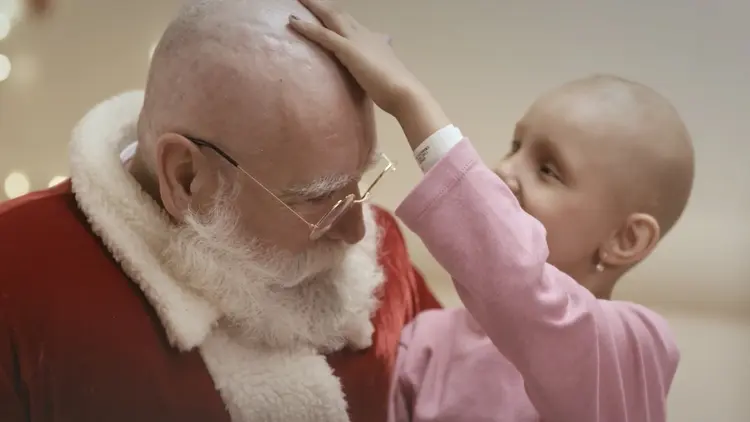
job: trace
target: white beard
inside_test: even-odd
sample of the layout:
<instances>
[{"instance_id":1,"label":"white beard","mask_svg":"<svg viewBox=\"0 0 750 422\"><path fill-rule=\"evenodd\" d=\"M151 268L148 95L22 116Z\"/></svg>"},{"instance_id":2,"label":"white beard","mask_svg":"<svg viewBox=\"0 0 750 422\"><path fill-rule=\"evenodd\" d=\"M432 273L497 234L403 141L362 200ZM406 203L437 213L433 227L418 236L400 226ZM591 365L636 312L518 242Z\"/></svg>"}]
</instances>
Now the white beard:
<instances>
[{"instance_id":1,"label":"white beard","mask_svg":"<svg viewBox=\"0 0 750 422\"><path fill-rule=\"evenodd\" d=\"M382 271L377 264L377 226L369 209L366 215L366 237L354 247L341 244L320 244L309 250L297 255L264 245L259 240L249 240L238 233L238 216L231 206L238 192L238 188L221 191L207 216L189 214L184 225L174 228L169 246L163 251L168 264L178 278L221 311L224 317L201 347L202 356L234 421L347 422L346 403L338 381L322 354L340 349L348 344L358 349L371 346L373 330L370 318L378 303L373 293L383 279Z\"/></svg>"},{"instance_id":2,"label":"white beard","mask_svg":"<svg viewBox=\"0 0 750 422\"><path fill-rule=\"evenodd\" d=\"M208 215L189 214L184 225L175 228L168 248L162 254L175 276L219 309L225 316L226 328L242 341L277 348L309 347L325 352L340 349L348 343L357 348L369 347L373 328L370 319L378 303L373 293L383 278L382 270L377 264L377 226L369 208L365 211L366 234L361 243L351 246L340 243L320 243L310 250L297 254L264 245L259 241L238 235L238 216L231 205L239 191L237 186L231 189L222 189Z\"/></svg>"}]
</instances>

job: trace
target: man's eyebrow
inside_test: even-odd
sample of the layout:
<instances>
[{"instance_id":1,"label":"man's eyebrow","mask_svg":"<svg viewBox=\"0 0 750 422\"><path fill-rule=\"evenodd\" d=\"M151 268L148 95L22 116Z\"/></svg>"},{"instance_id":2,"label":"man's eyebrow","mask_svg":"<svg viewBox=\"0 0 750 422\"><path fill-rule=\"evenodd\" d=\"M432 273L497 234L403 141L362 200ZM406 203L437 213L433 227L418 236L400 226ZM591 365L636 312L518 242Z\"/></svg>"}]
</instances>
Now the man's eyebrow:
<instances>
[{"instance_id":1,"label":"man's eyebrow","mask_svg":"<svg viewBox=\"0 0 750 422\"><path fill-rule=\"evenodd\" d=\"M295 196L300 197L313 198L327 195L342 189L349 185L357 179L353 177L344 175L328 175L315 180L313 182L302 185L295 185L282 190L282 195L287 196Z\"/></svg>"},{"instance_id":2,"label":"man's eyebrow","mask_svg":"<svg viewBox=\"0 0 750 422\"><path fill-rule=\"evenodd\" d=\"M347 175L328 175L303 185L296 185L284 189L279 193L283 196L292 196L308 198L314 198L328 195L342 189L351 184L358 181L358 177ZM363 171L366 172L370 170L378 164L380 160L380 153L374 150L369 155Z\"/></svg>"}]
</instances>

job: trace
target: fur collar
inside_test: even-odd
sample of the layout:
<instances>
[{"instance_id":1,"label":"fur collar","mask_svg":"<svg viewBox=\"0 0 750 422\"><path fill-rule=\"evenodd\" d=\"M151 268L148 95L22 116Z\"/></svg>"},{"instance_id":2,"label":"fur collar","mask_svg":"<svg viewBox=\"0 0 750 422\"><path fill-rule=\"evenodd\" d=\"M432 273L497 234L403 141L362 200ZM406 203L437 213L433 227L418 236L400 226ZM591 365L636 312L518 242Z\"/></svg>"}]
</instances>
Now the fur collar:
<instances>
[{"instance_id":1,"label":"fur collar","mask_svg":"<svg viewBox=\"0 0 750 422\"><path fill-rule=\"evenodd\" d=\"M94 107L75 128L70 148L71 176L72 187L79 205L95 231L134 282L138 284L157 311L171 343L182 350L191 350L202 343L220 317L220 313L210 304L176 282L160 263L159 252L166 247L168 239L160 235L169 221L162 209L146 194L122 165L119 154L125 147L136 141L136 125L143 99L143 93L135 90L110 99Z\"/></svg>"}]
</instances>

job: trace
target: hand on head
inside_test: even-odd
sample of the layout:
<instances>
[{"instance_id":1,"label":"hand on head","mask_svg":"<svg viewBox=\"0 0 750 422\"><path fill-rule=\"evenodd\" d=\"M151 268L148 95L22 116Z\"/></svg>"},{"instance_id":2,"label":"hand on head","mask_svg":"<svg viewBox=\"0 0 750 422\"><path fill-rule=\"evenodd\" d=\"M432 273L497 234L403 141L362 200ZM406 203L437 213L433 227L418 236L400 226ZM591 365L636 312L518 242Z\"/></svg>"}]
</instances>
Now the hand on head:
<instances>
[{"instance_id":1,"label":"hand on head","mask_svg":"<svg viewBox=\"0 0 750 422\"><path fill-rule=\"evenodd\" d=\"M141 127L141 139L151 140L160 194L173 217L211 203L215 190L215 176L222 168L217 156L208 159L179 133L207 138L228 153L257 180L284 199L285 189L321 180L356 180L374 151L374 124L369 103L326 54L305 43L281 43L290 50L279 56L268 42L293 35L283 24L273 25L244 10L224 9L228 5L258 7L258 2L206 2L218 8L207 20L204 12L189 11L169 29L154 57ZM541 97L530 109L517 126L512 150L496 170L515 193L524 209L547 227L551 263L605 297L619 276L646 257L683 212L692 185L693 159L689 136L674 108L654 90L620 78L599 76L572 82ZM413 148L450 122L435 99L397 57L387 36L371 31L327 1L299 0L311 13L293 3L272 3L279 8L265 15L286 21L296 32L334 54L374 102L399 120ZM239 197L253 200L234 202L248 231L295 252L309 247L308 233L259 186L244 180ZM356 189L356 183L335 187L331 203ZM338 228L355 227L361 214L350 212ZM301 66L313 72L297 72ZM291 235L292 228L303 235Z\"/></svg>"},{"instance_id":2,"label":"hand on head","mask_svg":"<svg viewBox=\"0 0 750 422\"><path fill-rule=\"evenodd\" d=\"M411 146L415 148L431 134L450 123L440 105L423 85L406 67L396 55L392 47L390 37L370 30L356 20L350 15L340 10L331 1L315 0L298 0L303 4L321 21L323 25L301 19L293 14L289 18L289 25L305 37L331 52L352 75L376 104L399 121Z\"/></svg>"},{"instance_id":3,"label":"hand on head","mask_svg":"<svg viewBox=\"0 0 750 422\"><path fill-rule=\"evenodd\" d=\"M515 193L526 212L541 221L547 228L551 262L602 297L608 296L619 277L647 256L678 219L685 207L692 185L694 163L690 138L680 117L668 101L648 87L614 76L597 76L572 82L543 96L531 108L517 126L512 149L497 168L497 172ZM435 131L450 123L437 102L396 56L387 37L369 30L327 0L300 0L324 25L290 17L290 25L304 36L332 52L352 74L379 106L396 117L402 125L411 145L415 147Z\"/></svg>"},{"instance_id":4,"label":"hand on head","mask_svg":"<svg viewBox=\"0 0 750 422\"><path fill-rule=\"evenodd\" d=\"M413 91L421 88L421 84L397 57L391 45L391 40L389 36L369 30L350 15L336 7L333 2L317 0L300 0L322 23L322 25L299 17L292 14L289 20L290 26L302 35L333 53L336 57L350 72L375 103L387 113L396 115L405 98Z\"/></svg>"}]
</instances>

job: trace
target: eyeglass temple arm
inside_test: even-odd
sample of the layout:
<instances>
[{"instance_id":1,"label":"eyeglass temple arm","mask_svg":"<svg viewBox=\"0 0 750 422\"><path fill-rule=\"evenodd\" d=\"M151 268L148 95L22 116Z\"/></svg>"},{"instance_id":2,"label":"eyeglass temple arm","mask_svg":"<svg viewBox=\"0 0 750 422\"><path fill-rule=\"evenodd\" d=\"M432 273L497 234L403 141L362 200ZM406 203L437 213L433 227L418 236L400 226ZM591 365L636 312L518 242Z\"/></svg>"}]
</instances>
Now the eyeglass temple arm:
<instances>
[{"instance_id":1,"label":"eyeglass temple arm","mask_svg":"<svg viewBox=\"0 0 750 422\"><path fill-rule=\"evenodd\" d=\"M368 200L372 190L377 184L384 176L387 172L395 170L395 164L384 154L380 154L388 163L386 167L378 176L369 186L365 192L359 198L354 201L356 203L361 203Z\"/></svg>"},{"instance_id":2,"label":"eyeglass temple arm","mask_svg":"<svg viewBox=\"0 0 750 422\"><path fill-rule=\"evenodd\" d=\"M208 148L215 152L240 171L273 197L278 202L294 214L299 219L312 229L317 226L309 222L291 207L279 198L263 184L243 168L239 164L239 163L226 153L209 142L196 138L186 136L186 138L197 146Z\"/></svg>"},{"instance_id":3,"label":"eyeglass temple arm","mask_svg":"<svg viewBox=\"0 0 750 422\"><path fill-rule=\"evenodd\" d=\"M239 163L226 153L217 147L210 143L206 141L196 138L185 136L186 138L194 144L199 147L204 147L210 149L219 155L235 167L240 168Z\"/></svg>"}]
</instances>

